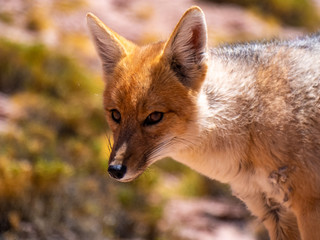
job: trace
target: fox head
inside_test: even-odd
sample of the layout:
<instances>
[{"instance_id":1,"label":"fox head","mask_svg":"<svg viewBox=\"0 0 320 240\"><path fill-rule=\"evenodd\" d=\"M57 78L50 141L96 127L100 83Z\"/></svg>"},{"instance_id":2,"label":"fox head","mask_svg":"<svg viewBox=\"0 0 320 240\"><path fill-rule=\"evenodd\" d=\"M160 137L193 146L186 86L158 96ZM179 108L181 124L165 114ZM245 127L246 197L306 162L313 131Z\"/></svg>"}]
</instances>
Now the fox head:
<instances>
[{"instance_id":1,"label":"fox head","mask_svg":"<svg viewBox=\"0 0 320 240\"><path fill-rule=\"evenodd\" d=\"M107 121L113 133L114 144L110 155L108 171L113 178L124 182L132 180L141 174L149 165L162 158L173 155L175 151L183 151L184 136L189 133L195 126L197 111L197 96L207 71L207 32L204 14L199 7L191 7L182 17L167 41L144 46L138 46L119 35L106 26L95 16L89 12L87 16L87 23L99 56L102 63L105 85L103 100Z\"/></svg>"}]
</instances>

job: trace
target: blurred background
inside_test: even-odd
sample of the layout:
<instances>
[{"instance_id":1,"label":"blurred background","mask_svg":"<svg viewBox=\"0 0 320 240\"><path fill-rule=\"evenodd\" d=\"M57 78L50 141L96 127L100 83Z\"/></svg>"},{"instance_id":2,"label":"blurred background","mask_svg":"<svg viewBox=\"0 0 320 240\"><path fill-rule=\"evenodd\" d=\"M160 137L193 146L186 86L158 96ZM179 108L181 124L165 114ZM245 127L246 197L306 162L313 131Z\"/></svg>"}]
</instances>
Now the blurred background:
<instances>
[{"instance_id":1,"label":"blurred background","mask_svg":"<svg viewBox=\"0 0 320 240\"><path fill-rule=\"evenodd\" d=\"M244 205L232 196L228 186L208 179L168 158L153 166L138 179L131 183L117 183L107 176L107 162L109 153L108 142L109 130L103 115L102 104L103 83L101 79L100 63L89 37L85 19L86 13L90 11L99 17L110 27L127 38L139 44L143 44L166 39L185 10L193 5L199 5L204 11L207 19L210 45L215 46L225 42L231 43L250 40L271 39L275 37L288 38L315 31L320 27L320 0L204 0L200 1L182 0L165 0L154 1L143 0L0 0L0 240L30 239L67 240L103 240L172 240L200 240L222 239L260 240L269 239L263 226L248 213Z\"/></svg>"}]
</instances>

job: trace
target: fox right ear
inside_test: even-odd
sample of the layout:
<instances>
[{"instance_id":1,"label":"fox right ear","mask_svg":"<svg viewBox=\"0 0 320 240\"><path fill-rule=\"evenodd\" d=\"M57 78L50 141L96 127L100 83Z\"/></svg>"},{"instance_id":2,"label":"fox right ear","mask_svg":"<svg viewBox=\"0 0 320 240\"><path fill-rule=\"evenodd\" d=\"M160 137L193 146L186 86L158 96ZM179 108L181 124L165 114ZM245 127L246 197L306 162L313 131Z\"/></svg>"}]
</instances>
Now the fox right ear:
<instances>
[{"instance_id":1,"label":"fox right ear","mask_svg":"<svg viewBox=\"0 0 320 240\"><path fill-rule=\"evenodd\" d=\"M95 44L95 46L102 62L103 69L107 74L111 74L114 70L117 64L122 58L126 56L127 52L126 51L126 47L133 44L110 29L104 24L101 20L91 13L87 13L87 24L88 26Z\"/></svg>"},{"instance_id":2,"label":"fox right ear","mask_svg":"<svg viewBox=\"0 0 320 240\"><path fill-rule=\"evenodd\" d=\"M204 80L207 68L207 29L204 15L202 11L199 7L190 7L182 17L167 42L164 51L164 55L169 62L172 70L174 71L182 84L195 90L199 89L200 86Z\"/></svg>"}]
</instances>

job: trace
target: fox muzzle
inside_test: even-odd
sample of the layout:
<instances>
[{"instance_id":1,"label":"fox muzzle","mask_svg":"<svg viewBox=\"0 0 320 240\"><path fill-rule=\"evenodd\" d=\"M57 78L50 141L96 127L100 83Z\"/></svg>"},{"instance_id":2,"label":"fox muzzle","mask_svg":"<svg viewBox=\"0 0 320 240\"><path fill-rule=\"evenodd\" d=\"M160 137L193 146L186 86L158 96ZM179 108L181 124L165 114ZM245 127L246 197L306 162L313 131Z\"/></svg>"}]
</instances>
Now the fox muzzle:
<instances>
[{"instance_id":1,"label":"fox muzzle","mask_svg":"<svg viewBox=\"0 0 320 240\"><path fill-rule=\"evenodd\" d=\"M119 164L117 165L110 165L108 168L108 172L110 175L112 177L118 180L122 179L126 173L127 171L127 167L125 165L121 165Z\"/></svg>"}]
</instances>

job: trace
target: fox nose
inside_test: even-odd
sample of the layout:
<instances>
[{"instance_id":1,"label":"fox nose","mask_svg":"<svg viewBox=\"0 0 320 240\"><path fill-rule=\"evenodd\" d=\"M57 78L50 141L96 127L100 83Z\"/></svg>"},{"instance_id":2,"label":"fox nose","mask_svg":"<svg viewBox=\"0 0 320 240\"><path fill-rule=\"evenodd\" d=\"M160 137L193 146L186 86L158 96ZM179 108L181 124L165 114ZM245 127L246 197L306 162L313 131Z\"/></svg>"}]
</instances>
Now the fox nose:
<instances>
[{"instance_id":1,"label":"fox nose","mask_svg":"<svg viewBox=\"0 0 320 240\"><path fill-rule=\"evenodd\" d=\"M127 169L128 168L124 165L111 165L108 167L108 171L110 175L110 176L116 179L120 179L123 178L126 173Z\"/></svg>"}]
</instances>

